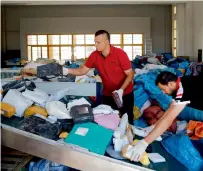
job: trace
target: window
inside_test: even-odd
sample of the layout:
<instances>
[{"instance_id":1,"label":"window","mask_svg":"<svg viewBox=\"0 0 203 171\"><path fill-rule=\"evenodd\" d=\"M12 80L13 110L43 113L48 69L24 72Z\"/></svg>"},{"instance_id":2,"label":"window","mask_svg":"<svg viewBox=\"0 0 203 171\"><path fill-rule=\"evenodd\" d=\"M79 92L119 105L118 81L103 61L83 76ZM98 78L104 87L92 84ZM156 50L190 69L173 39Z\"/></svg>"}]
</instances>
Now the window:
<instances>
[{"instance_id":1,"label":"window","mask_svg":"<svg viewBox=\"0 0 203 171\"><path fill-rule=\"evenodd\" d=\"M95 50L96 50L94 44L95 46L94 39L94 34L86 34L84 35L73 35L73 49L74 49L73 53L74 59L79 59L88 58L89 55Z\"/></svg>"},{"instance_id":2,"label":"window","mask_svg":"<svg viewBox=\"0 0 203 171\"><path fill-rule=\"evenodd\" d=\"M121 43L121 34L111 34L110 37L110 41L112 45L120 45Z\"/></svg>"},{"instance_id":3,"label":"window","mask_svg":"<svg viewBox=\"0 0 203 171\"><path fill-rule=\"evenodd\" d=\"M176 14L176 6L174 6L173 9L173 14Z\"/></svg>"},{"instance_id":4,"label":"window","mask_svg":"<svg viewBox=\"0 0 203 171\"><path fill-rule=\"evenodd\" d=\"M142 55L143 53L143 35L141 34L123 34L123 49L127 54L130 60L133 60L136 56L137 55Z\"/></svg>"},{"instance_id":5,"label":"window","mask_svg":"<svg viewBox=\"0 0 203 171\"><path fill-rule=\"evenodd\" d=\"M173 50L173 56L176 57L177 57L177 27L176 12L177 12L176 9L176 5L174 5L173 8L173 18L172 16L173 20L173 30L172 28L173 35L172 39L173 43L173 47L172 52Z\"/></svg>"},{"instance_id":6,"label":"window","mask_svg":"<svg viewBox=\"0 0 203 171\"><path fill-rule=\"evenodd\" d=\"M27 50L28 60L35 60L38 58L47 58L59 60L62 59L74 60L77 59L88 58L91 53L96 50L95 45L94 38L94 34L75 34L71 35L27 35ZM112 45L116 47L121 48L126 52L129 57L130 60L134 60L132 59L137 55L142 55L143 53L143 34L111 34L110 37L110 41Z\"/></svg>"},{"instance_id":7,"label":"window","mask_svg":"<svg viewBox=\"0 0 203 171\"><path fill-rule=\"evenodd\" d=\"M27 50L28 60L35 60L38 58L47 58L59 60L62 59L67 59L71 60L72 56L72 35L28 35L27 38Z\"/></svg>"}]
</instances>

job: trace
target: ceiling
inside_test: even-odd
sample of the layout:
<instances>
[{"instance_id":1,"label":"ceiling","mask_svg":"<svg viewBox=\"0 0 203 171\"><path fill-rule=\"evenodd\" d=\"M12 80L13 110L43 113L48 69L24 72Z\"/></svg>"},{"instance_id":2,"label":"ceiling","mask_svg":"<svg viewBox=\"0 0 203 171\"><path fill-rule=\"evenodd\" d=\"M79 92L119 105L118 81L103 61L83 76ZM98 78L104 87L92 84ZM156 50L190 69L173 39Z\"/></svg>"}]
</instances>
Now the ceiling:
<instances>
[{"instance_id":1,"label":"ceiling","mask_svg":"<svg viewBox=\"0 0 203 171\"><path fill-rule=\"evenodd\" d=\"M49 1L51 0L34 0L30 1L26 0L2 0L1 3L3 5L87 5L92 4L90 5L113 4L144 4L142 5L148 4L152 4L156 5L161 4L166 4L183 3L187 1L168 0L148 0L121 0L117 1L115 0L111 1L107 0L74 0L76 1L71 0Z\"/></svg>"}]
</instances>

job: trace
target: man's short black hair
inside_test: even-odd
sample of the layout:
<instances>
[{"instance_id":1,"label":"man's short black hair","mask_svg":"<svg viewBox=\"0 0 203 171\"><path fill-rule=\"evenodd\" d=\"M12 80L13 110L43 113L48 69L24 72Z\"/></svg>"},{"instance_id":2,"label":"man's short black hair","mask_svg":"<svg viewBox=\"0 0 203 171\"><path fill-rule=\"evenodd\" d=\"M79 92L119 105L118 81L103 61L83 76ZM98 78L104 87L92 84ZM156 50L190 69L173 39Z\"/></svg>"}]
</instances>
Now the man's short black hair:
<instances>
[{"instance_id":1,"label":"man's short black hair","mask_svg":"<svg viewBox=\"0 0 203 171\"><path fill-rule=\"evenodd\" d=\"M157 77L155 82L157 86L159 82L160 84L164 85L168 85L168 83L173 81L176 82L178 78L175 74L172 73L167 71L162 71L164 72L161 72Z\"/></svg>"},{"instance_id":2,"label":"man's short black hair","mask_svg":"<svg viewBox=\"0 0 203 171\"><path fill-rule=\"evenodd\" d=\"M110 34L105 30L99 30L95 33L95 37L102 34L106 34L108 40L110 41Z\"/></svg>"}]
</instances>

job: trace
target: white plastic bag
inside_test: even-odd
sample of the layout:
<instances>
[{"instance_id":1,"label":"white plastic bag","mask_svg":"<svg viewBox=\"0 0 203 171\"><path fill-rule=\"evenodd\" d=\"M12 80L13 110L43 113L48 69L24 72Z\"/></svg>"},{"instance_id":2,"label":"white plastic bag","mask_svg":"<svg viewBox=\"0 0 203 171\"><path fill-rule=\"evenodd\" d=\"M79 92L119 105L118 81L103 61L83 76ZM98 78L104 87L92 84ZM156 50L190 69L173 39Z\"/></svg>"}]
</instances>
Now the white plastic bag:
<instances>
[{"instance_id":1,"label":"white plastic bag","mask_svg":"<svg viewBox=\"0 0 203 171\"><path fill-rule=\"evenodd\" d=\"M60 100L61 99L65 96L70 94L70 90L71 92L75 90L74 88L67 88L65 89L64 89L52 94L51 95L47 101L47 102L56 101Z\"/></svg>"},{"instance_id":2,"label":"white plastic bag","mask_svg":"<svg viewBox=\"0 0 203 171\"><path fill-rule=\"evenodd\" d=\"M85 98L81 98L79 99L73 100L73 101L68 103L67 106L68 110L72 109L70 108L77 105L80 105L87 104L91 106L91 105Z\"/></svg>"},{"instance_id":3,"label":"white plastic bag","mask_svg":"<svg viewBox=\"0 0 203 171\"><path fill-rule=\"evenodd\" d=\"M70 114L66 108L66 105L63 103L59 101L50 101L52 102L47 102L46 105L46 109L49 115L54 116L58 119L71 119L72 117L71 118Z\"/></svg>"},{"instance_id":4,"label":"white plastic bag","mask_svg":"<svg viewBox=\"0 0 203 171\"><path fill-rule=\"evenodd\" d=\"M14 106L16 111L15 116L22 117L24 114L24 112L26 109L27 108L33 104L33 101L32 101L28 99L23 96L22 95L20 92L14 89L10 89L7 93L3 99L3 102L7 103L13 106Z\"/></svg>"},{"instance_id":5,"label":"white plastic bag","mask_svg":"<svg viewBox=\"0 0 203 171\"><path fill-rule=\"evenodd\" d=\"M49 99L49 95L45 92L39 89L35 88L34 91L31 91L26 89L25 92L22 93L22 95L31 100L35 102L36 103L41 104L45 102Z\"/></svg>"},{"instance_id":6,"label":"white plastic bag","mask_svg":"<svg viewBox=\"0 0 203 171\"><path fill-rule=\"evenodd\" d=\"M94 108L93 109L93 114L116 114L120 113L116 110L114 110L108 105L106 105L102 104Z\"/></svg>"}]
</instances>

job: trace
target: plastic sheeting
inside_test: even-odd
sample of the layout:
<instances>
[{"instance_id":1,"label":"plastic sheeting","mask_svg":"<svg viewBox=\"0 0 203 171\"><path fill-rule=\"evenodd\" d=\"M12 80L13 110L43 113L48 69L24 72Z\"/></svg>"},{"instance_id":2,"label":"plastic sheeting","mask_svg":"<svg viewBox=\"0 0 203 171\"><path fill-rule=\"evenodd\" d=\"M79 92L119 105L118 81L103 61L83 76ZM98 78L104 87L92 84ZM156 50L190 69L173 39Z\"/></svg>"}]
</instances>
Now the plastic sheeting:
<instances>
[{"instance_id":1,"label":"plastic sheeting","mask_svg":"<svg viewBox=\"0 0 203 171\"><path fill-rule=\"evenodd\" d=\"M183 134L176 134L176 135L168 137L161 142L163 146L166 150L169 153L190 170L193 171L202 171L203 169L203 159L200 154L197 150L193 145L189 137Z\"/></svg>"}]
</instances>

